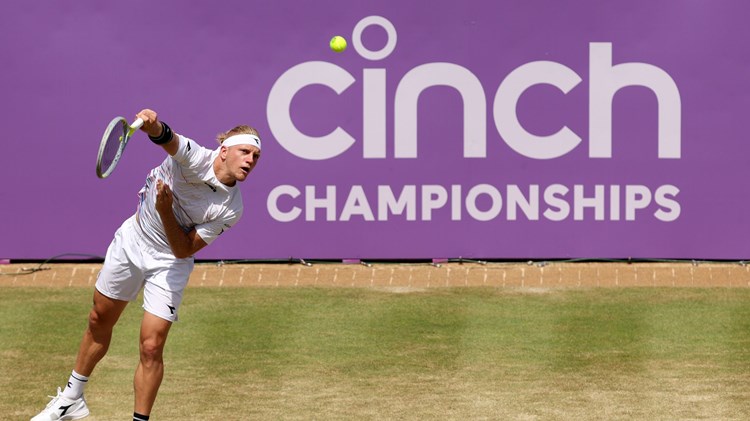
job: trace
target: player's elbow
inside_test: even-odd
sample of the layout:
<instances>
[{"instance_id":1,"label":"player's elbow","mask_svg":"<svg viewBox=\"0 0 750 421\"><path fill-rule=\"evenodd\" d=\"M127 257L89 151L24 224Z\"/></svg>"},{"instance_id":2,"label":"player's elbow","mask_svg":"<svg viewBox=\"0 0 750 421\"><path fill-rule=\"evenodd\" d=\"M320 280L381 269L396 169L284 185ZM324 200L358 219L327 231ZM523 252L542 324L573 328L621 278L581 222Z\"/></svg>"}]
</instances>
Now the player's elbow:
<instances>
[{"instance_id":1,"label":"player's elbow","mask_svg":"<svg viewBox=\"0 0 750 421\"><path fill-rule=\"evenodd\" d=\"M181 237L170 240L170 246L175 257L179 259L191 257L195 255L200 250L207 245L196 232L195 227L192 230Z\"/></svg>"},{"instance_id":2,"label":"player's elbow","mask_svg":"<svg viewBox=\"0 0 750 421\"><path fill-rule=\"evenodd\" d=\"M187 248L179 247L172 247L172 252L175 258L180 259L182 259L190 257L194 255L194 252L193 252Z\"/></svg>"},{"instance_id":3,"label":"player's elbow","mask_svg":"<svg viewBox=\"0 0 750 421\"><path fill-rule=\"evenodd\" d=\"M173 253L176 258L181 259L188 258L194 255L193 254L188 251L183 251L173 250Z\"/></svg>"}]
</instances>

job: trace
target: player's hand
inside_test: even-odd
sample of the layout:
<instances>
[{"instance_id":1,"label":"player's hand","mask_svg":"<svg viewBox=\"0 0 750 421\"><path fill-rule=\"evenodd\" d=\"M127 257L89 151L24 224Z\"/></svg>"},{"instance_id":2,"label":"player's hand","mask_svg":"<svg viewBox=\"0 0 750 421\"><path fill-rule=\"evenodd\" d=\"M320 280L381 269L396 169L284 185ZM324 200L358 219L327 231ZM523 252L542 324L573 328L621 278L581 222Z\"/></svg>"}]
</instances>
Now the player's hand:
<instances>
[{"instance_id":1,"label":"player's hand","mask_svg":"<svg viewBox=\"0 0 750 421\"><path fill-rule=\"evenodd\" d=\"M154 111L149 109L145 109L136 114L136 118L140 118L145 122L141 128L142 130L152 137L157 137L161 135L163 130L163 125L159 122L157 113Z\"/></svg>"},{"instance_id":2,"label":"player's hand","mask_svg":"<svg viewBox=\"0 0 750 421\"><path fill-rule=\"evenodd\" d=\"M173 199L173 195L169 186L161 180L157 180L157 190L156 201L155 206L158 213L162 214L166 212L172 212Z\"/></svg>"}]
</instances>

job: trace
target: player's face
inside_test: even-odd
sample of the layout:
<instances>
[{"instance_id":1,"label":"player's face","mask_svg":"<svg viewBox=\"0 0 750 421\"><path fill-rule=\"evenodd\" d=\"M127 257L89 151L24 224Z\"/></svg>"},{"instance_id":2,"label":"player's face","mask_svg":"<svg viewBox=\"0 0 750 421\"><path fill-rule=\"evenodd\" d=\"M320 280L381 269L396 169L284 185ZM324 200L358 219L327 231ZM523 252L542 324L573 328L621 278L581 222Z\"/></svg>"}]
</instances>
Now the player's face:
<instances>
[{"instance_id":1,"label":"player's face","mask_svg":"<svg viewBox=\"0 0 750 421\"><path fill-rule=\"evenodd\" d=\"M245 180L249 174L254 168L258 161L261 153L259 149L254 146L242 144L229 147L227 150L226 166L228 171L234 179L241 182Z\"/></svg>"}]
</instances>

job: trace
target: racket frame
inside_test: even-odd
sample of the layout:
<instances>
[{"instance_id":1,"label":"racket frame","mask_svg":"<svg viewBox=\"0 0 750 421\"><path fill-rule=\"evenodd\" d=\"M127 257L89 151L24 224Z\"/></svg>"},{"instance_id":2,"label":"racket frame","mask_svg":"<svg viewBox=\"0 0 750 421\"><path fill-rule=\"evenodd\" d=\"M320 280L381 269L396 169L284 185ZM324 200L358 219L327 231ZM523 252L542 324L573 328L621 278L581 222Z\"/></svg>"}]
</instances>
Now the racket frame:
<instances>
[{"instance_id":1,"label":"racket frame","mask_svg":"<svg viewBox=\"0 0 750 421\"><path fill-rule=\"evenodd\" d=\"M143 120L138 118L131 126L124 117L118 116L110 122L105 130L100 143L97 158L96 172L98 177L103 179L109 176L114 170L118 163L129 140L132 136L143 124ZM114 158L108 168L102 170L102 158L112 131L116 129L118 124L123 126L123 135Z\"/></svg>"}]
</instances>

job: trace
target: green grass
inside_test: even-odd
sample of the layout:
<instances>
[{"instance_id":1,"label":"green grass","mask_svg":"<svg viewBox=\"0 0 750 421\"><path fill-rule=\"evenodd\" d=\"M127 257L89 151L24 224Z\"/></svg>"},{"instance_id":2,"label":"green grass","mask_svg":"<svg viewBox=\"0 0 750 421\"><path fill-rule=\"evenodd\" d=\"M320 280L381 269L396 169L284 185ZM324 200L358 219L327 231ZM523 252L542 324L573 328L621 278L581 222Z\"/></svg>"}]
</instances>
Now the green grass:
<instances>
[{"instance_id":1,"label":"green grass","mask_svg":"<svg viewBox=\"0 0 750 421\"><path fill-rule=\"evenodd\" d=\"M750 290L656 288L539 290L462 288L403 293L362 289L284 288L261 289L189 288L166 348L166 375L153 414L156 419L270 420L289 419L750 419ZM64 383L72 367L92 296L90 289L0 288L0 369L6 380L0 383L0 411L11 419L27 419L47 404L45 396ZM96 369L86 392L93 420L127 419L132 410L132 376L137 360L137 335L142 309L134 302L122 316L109 353Z\"/></svg>"}]
</instances>

